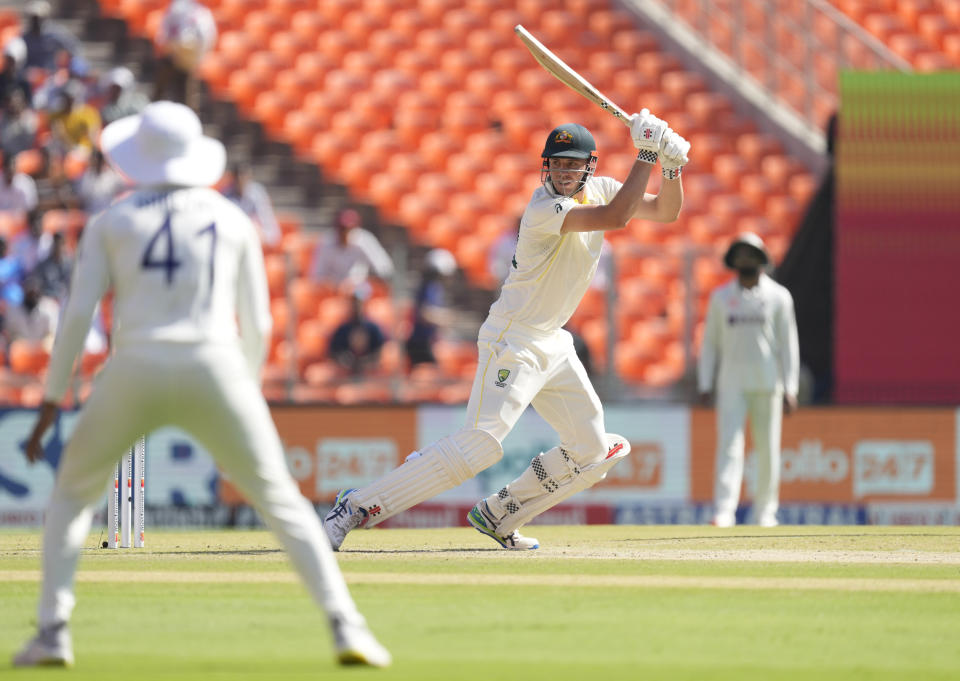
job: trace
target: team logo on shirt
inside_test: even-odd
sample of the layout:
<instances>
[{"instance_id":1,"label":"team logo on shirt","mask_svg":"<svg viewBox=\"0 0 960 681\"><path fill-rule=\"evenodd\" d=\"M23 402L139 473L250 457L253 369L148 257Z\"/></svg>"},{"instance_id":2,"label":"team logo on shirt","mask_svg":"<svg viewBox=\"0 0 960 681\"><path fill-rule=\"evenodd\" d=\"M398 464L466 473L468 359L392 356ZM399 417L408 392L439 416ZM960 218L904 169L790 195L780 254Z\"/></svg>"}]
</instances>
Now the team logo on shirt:
<instances>
[{"instance_id":1,"label":"team logo on shirt","mask_svg":"<svg viewBox=\"0 0 960 681\"><path fill-rule=\"evenodd\" d=\"M511 371L508 369L499 369L497 373L497 380L494 384L498 387L505 387L506 381L510 375Z\"/></svg>"},{"instance_id":2,"label":"team logo on shirt","mask_svg":"<svg viewBox=\"0 0 960 681\"><path fill-rule=\"evenodd\" d=\"M562 203L556 203L555 206L555 212L559 214L563 211L563 207Z\"/></svg>"},{"instance_id":3,"label":"team logo on shirt","mask_svg":"<svg viewBox=\"0 0 960 681\"><path fill-rule=\"evenodd\" d=\"M558 143L573 144L573 136L569 131L563 130L558 132L554 139L555 142Z\"/></svg>"}]
</instances>

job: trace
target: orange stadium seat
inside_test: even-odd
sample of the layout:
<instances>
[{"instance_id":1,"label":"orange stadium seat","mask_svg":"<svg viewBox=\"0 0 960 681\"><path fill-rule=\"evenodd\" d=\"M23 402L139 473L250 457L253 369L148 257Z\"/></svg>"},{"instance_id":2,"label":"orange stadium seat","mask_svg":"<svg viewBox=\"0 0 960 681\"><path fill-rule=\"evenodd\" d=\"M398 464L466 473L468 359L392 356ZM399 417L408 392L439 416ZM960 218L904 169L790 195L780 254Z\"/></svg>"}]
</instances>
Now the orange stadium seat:
<instances>
[{"instance_id":1,"label":"orange stadium seat","mask_svg":"<svg viewBox=\"0 0 960 681\"><path fill-rule=\"evenodd\" d=\"M341 24L350 11L355 9L357 3L353 0L327 0L317 4L317 8L322 14L328 25L337 26Z\"/></svg>"},{"instance_id":2,"label":"orange stadium seat","mask_svg":"<svg viewBox=\"0 0 960 681\"><path fill-rule=\"evenodd\" d=\"M484 28L485 22L483 18L471 10L464 8L457 8L447 13L443 16L442 23L443 27L453 38L456 43L462 46L466 44L467 40L471 33Z\"/></svg>"},{"instance_id":3,"label":"orange stadium seat","mask_svg":"<svg viewBox=\"0 0 960 681\"><path fill-rule=\"evenodd\" d=\"M11 370L19 374L40 375L46 368L49 361L49 354L39 342L31 341L24 339L15 339L10 343L7 353Z\"/></svg>"},{"instance_id":4,"label":"orange stadium seat","mask_svg":"<svg viewBox=\"0 0 960 681\"><path fill-rule=\"evenodd\" d=\"M465 38L467 49L483 64L490 64L494 55L500 50L505 49L511 46L511 41L508 36L483 27L480 27L468 33Z\"/></svg>"},{"instance_id":5,"label":"orange stadium seat","mask_svg":"<svg viewBox=\"0 0 960 681\"><path fill-rule=\"evenodd\" d=\"M315 46L315 50L334 61L334 63L340 64L347 53L360 48L354 39L345 32L337 29L331 29L318 34Z\"/></svg>"},{"instance_id":6,"label":"orange stadium seat","mask_svg":"<svg viewBox=\"0 0 960 681\"><path fill-rule=\"evenodd\" d=\"M298 362L305 366L308 362L313 362L323 358L326 354L331 335L336 326L324 323L322 319L305 319L298 323L296 334Z\"/></svg>"},{"instance_id":7,"label":"orange stadium seat","mask_svg":"<svg viewBox=\"0 0 960 681\"><path fill-rule=\"evenodd\" d=\"M289 23L290 30L299 36L308 44L314 43L321 32L325 28L326 23L322 15L314 9L310 8L305 8L294 13L291 17Z\"/></svg>"}]
</instances>

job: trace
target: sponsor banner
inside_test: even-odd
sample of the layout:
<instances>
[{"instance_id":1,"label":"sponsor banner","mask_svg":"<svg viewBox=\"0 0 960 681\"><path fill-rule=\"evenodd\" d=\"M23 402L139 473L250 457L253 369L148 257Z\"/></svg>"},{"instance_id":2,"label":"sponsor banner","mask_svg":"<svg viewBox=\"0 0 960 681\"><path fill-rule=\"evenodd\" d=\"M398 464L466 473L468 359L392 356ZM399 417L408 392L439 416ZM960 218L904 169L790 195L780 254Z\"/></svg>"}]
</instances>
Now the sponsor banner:
<instances>
[{"instance_id":1,"label":"sponsor banner","mask_svg":"<svg viewBox=\"0 0 960 681\"><path fill-rule=\"evenodd\" d=\"M713 515L712 503L685 503L663 504L655 503L647 503L618 505L614 511L614 520L615 524L688 525L704 525L710 523ZM837 504L786 504L781 507L779 515L781 524L794 525L861 525L867 523L869 515L865 506ZM737 523L742 524L750 519L751 509L749 505L738 508Z\"/></svg>"},{"instance_id":2,"label":"sponsor banner","mask_svg":"<svg viewBox=\"0 0 960 681\"><path fill-rule=\"evenodd\" d=\"M953 408L833 408L805 408L783 420L781 467L781 502L822 502L852 504L883 501L949 503L956 504L958 486L957 415ZM712 500L715 465L716 431L714 411L696 409L691 414L691 497L695 502ZM752 499L754 460L748 427L744 498Z\"/></svg>"},{"instance_id":3,"label":"sponsor banner","mask_svg":"<svg viewBox=\"0 0 960 681\"><path fill-rule=\"evenodd\" d=\"M955 526L960 525L960 505L948 504L932 504L928 503L912 504L877 503L868 505L866 512L868 523L874 525L934 525Z\"/></svg>"},{"instance_id":4,"label":"sponsor banner","mask_svg":"<svg viewBox=\"0 0 960 681\"><path fill-rule=\"evenodd\" d=\"M684 406L667 405L643 408L614 406L605 409L606 431L621 435L631 442L632 453L617 464L600 484L577 495L577 500L585 504L631 499L685 500L689 495L689 439L690 433L689 410ZM559 444L557 433L532 409L527 409L503 442L504 454L502 460L456 488L437 497L438 501L449 502L463 501L470 505L496 491L520 475L529 465L533 457ZM418 413L418 447L424 447L464 426L466 409L460 407L422 407Z\"/></svg>"},{"instance_id":5,"label":"sponsor banner","mask_svg":"<svg viewBox=\"0 0 960 681\"><path fill-rule=\"evenodd\" d=\"M353 408L347 407L290 407L278 406L271 409L283 445L288 464L304 495L314 503L331 504L339 489L363 486L394 469L416 446L416 410L412 407ZM229 504L243 503L243 498L225 476L220 487L220 501Z\"/></svg>"},{"instance_id":6,"label":"sponsor banner","mask_svg":"<svg viewBox=\"0 0 960 681\"><path fill-rule=\"evenodd\" d=\"M280 434L289 467L305 496L315 503L329 504L342 487L363 485L397 466L414 447L416 418L414 408L390 408L368 409L276 407L272 413ZM147 436L146 487L147 522L155 525L250 525L256 521L245 510L228 508L243 503L242 498L218 470L210 453L179 428L162 428ZM23 456L22 447L35 421L35 410L23 409L0 410L0 527L41 526L44 510L54 484L55 470L78 417L77 411L62 411L46 439L47 460L31 466ZM105 480L103 504L110 485Z\"/></svg>"}]
</instances>

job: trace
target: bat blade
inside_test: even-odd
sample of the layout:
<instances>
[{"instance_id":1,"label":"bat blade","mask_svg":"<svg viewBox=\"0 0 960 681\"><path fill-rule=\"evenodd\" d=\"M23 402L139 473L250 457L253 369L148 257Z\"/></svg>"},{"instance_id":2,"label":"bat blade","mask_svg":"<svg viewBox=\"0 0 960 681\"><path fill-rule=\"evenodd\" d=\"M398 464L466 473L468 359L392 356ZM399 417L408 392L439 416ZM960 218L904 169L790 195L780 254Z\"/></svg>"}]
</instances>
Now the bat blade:
<instances>
[{"instance_id":1,"label":"bat blade","mask_svg":"<svg viewBox=\"0 0 960 681\"><path fill-rule=\"evenodd\" d=\"M629 115L562 60L532 35L519 23L514 29L517 35L534 57L548 72L577 93L596 104L626 125L630 126Z\"/></svg>"}]
</instances>

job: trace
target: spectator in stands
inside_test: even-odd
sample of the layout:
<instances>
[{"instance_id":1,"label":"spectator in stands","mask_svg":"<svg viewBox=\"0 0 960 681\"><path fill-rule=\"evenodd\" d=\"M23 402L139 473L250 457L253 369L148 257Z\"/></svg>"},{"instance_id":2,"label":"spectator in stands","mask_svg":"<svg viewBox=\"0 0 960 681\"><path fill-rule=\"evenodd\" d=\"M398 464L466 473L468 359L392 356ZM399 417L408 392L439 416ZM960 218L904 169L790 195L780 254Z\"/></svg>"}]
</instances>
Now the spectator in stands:
<instances>
[{"instance_id":1,"label":"spectator in stands","mask_svg":"<svg viewBox=\"0 0 960 681\"><path fill-rule=\"evenodd\" d=\"M54 150L62 155L77 147L93 150L96 145L99 135L101 124L99 112L83 100L84 86L77 81L71 81L63 89L58 98L59 102L55 106L55 112L50 119L50 126L54 141Z\"/></svg>"},{"instance_id":2,"label":"spectator in stands","mask_svg":"<svg viewBox=\"0 0 960 681\"><path fill-rule=\"evenodd\" d=\"M40 216L36 213L32 213L29 217L27 223L27 230L14 237L10 244L10 253L19 263L24 276L30 275L40 261L46 258L52 246L52 235L44 232Z\"/></svg>"},{"instance_id":3,"label":"spectator in stands","mask_svg":"<svg viewBox=\"0 0 960 681\"><path fill-rule=\"evenodd\" d=\"M108 164L99 149L94 149L91 153L88 166L86 170L76 183L76 192L85 211L91 214L99 212L106 208L119 193L127 186L121 175Z\"/></svg>"},{"instance_id":4,"label":"spectator in stands","mask_svg":"<svg viewBox=\"0 0 960 681\"><path fill-rule=\"evenodd\" d=\"M2 110L2 118L0 118L0 149L4 157L13 157L22 152L34 148L37 143L38 118L35 112L28 107L22 91L14 90L6 97Z\"/></svg>"},{"instance_id":5,"label":"spectator in stands","mask_svg":"<svg viewBox=\"0 0 960 681\"><path fill-rule=\"evenodd\" d=\"M86 61L78 57L72 57L66 50L60 50L56 61L58 66L42 83L33 94L33 105L36 110L55 114L61 102L60 96L69 84L76 81L75 93L79 100L86 101L89 88L86 82L86 77L89 72L89 68Z\"/></svg>"},{"instance_id":6,"label":"spectator in stands","mask_svg":"<svg viewBox=\"0 0 960 681\"><path fill-rule=\"evenodd\" d=\"M100 109L101 122L105 126L120 118L140 113L149 102L146 96L136 90L134 74L127 68L120 66L110 70L103 79L103 88L106 92L106 100Z\"/></svg>"},{"instance_id":7,"label":"spectator in stands","mask_svg":"<svg viewBox=\"0 0 960 681\"><path fill-rule=\"evenodd\" d=\"M446 281L455 273L457 266L454 256L448 251L443 249L433 249L426 254L422 278L414 302L412 329L405 346L411 367L421 363L436 363L433 348L438 336L439 328L446 326L452 316L446 302Z\"/></svg>"},{"instance_id":8,"label":"spectator in stands","mask_svg":"<svg viewBox=\"0 0 960 681\"><path fill-rule=\"evenodd\" d=\"M15 156L5 155L0 166L0 211L11 212L27 218L37 207L38 196L36 184L31 177L23 173L15 172Z\"/></svg>"},{"instance_id":9,"label":"spectator in stands","mask_svg":"<svg viewBox=\"0 0 960 681\"><path fill-rule=\"evenodd\" d=\"M26 45L21 37L12 37L5 45L3 51L3 67L0 73L0 107L5 108L10 97L17 92L21 93L28 106L32 103L32 89L24 74L23 66L26 60Z\"/></svg>"},{"instance_id":10,"label":"spectator in stands","mask_svg":"<svg viewBox=\"0 0 960 681\"><path fill-rule=\"evenodd\" d=\"M197 108L198 84L194 73L205 54L213 48L217 39L216 23L211 11L195 0L172 0L162 20L155 40L163 55L157 65L154 100L169 99Z\"/></svg>"},{"instance_id":11,"label":"spectator in stands","mask_svg":"<svg viewBox=\"0 0 960 681\"><path fill-rule=\"evenodd\" d=\"M7 253L7 242L4 237L0 237L0 306L18 305L22 302L23 294L21 284L22 270L18 261Z\"/></svg>"},{"instance_id":12,"label":"spectator in stands","mask_svg":"<svg viewBox=\"0 0 960 681\"><path fill-rule=\"evenodd\" d=\"M390 279L394 270L392 260L373 234L360 226L361 221L360 214L355 210L347 208L341 211L336 218L335 232L327 235L319 241L313 256L312 273L314 280L349 292L367 280L371 273L383 280Z\"/></svg>"},{"instance_id":13,"label":"spectator in stands","mask_svg":"<svg viewBox=\"0 0 960 681\"><path fill-rule=\"evenodd\" d=\"M48 352L52 347L56 332L60 308L59 304L53 299L42 295L39 283L33 277L27 277L23 283L23 295L20 305L8 305L4 318L4 329L7 345L19 339L41 344Z\"/></svg>"},{"instance_id":14,"label":"spectator in stands","mask_svg":"<svg viewBox=\"0 0 960 681\"><path fill-rule=\"evenodd\" d=\"M277 221L269 195L265 187L254 179L251 167L238 164L234 164L231 169L232 180L223 191L224 195L239 206L251 219L257 227L261 242L268 246L278 245L283 234Z\"/></svg>"},{"instance_id":15,"label":"spectator in stands","mask_svg":"<svg viewBox=\"0 0 960 681\"><path fill-rule=\"evenodd\" d=\"M73 55L78 54L77 43L74 37L67 32L49 23L50 5L46 0L31 0L26 6L24 13L24 21L26 29L21 36L26 46L26 55L25 68L38 67L52 72L57 66L56 60L59 51L64 50Z\"/></svg>"},{"instance_id":16,"label":"spectator in stands","mask_svg":"<svg viewBox=\"0 0 960 681\"><path fill-rule=\"evenodd\" d=\"M62 305L66 300L68 294L73 261L66 251L65 237L60 231L52 235L51 244L48 255L38 263L31 276L38 283L42 295L52 298Z\"/></svg>"},{"instance_id":17,"label":"spectator in stands","mask_svg":"<svg viewBox=\"0 0 960 681\"><path fill-rule=\"evenodd\" d=\"M328 354L337 364L347 370L351 375L358 376L362 375L377 364L385 341L384 334L378 325L364 316L364 304L370 293L370 286L362 285L351 293L352 313L351 318L336 328L331 338Z\"/></svg>"},{"instance_id":18,"label":"spectator in stands","mask_svg":"<svg viewBox=\"0 0 960 681\"><path fill-rule=\"evenodd\" d=\"M36 178L36 184L38 196L38 209L42 211L54 209L68 209L81 207L73 186L66 174L64 167L64 155L60 154L58 148L51 149L51 145L39 147L40 158L36 172L31 171L31 175ZM79 148L78 152L82 154L83 148Z\"/></svg>"},{"instance_id":19,"label":"spectator in stands","mask_svg":"<svg viewBox=\"0 0 960 681\"><path fill-rule=\"evenodd\" d=\"M717 435L714 526L727 527L735 525L744 468L744 423L749 417L756 460L754 519L760 526L771 527L778 525L781 433L783 411L789 414L796 410L799 374L799 353L793 300L788 290L763 272L771 261L761 237L745 232L732 242L723 259L725 265L738 274L736 278L714 290L710 297L698 367L698 382L702 401L709 404L716 383L716 413Z\"/></svg>"}]
</instances>

